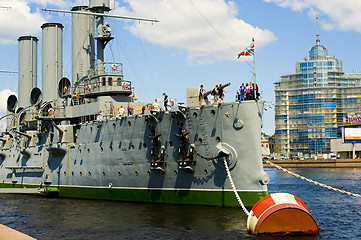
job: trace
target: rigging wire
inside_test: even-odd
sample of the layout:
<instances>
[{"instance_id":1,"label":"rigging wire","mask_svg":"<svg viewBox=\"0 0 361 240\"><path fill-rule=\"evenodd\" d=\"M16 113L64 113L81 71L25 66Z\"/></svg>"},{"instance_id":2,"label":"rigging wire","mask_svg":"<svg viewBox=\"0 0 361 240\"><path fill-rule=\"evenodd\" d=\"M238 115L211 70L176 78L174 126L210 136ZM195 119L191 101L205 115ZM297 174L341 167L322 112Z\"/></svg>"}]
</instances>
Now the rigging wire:
<instances>
[{"instance_id":1,"label":"rigging wire","mask_svg":"<svg viewBox=\"0 0 361 240\"><path fill-rule=\"evenodd\" d=\"M217 29L197 7L192 1L193 0L189 0L189 1L194 8L204 19L213 29L218 35L221 38L229 45L231 49L233 49L236 54L239 52L232 46L232 45ZM241 59L242 61L247 64L250 69L249 69L252 74L254 74L254 70L250 63L242 58Z\"/></svg>"},{"instance_id":2,"label":"rigging wire","mask_svg":"<svg viewBox=\"0 0 361 240\"><path fill-rule=\"evenodd\" d=\"M142 88L143 88L144 92L152 103L153 99L154 100L149 93L146 87L145 86L144 82L142 78L134 66L133 62L131 58L127 53L126 50L121 43L119 39L121 39L118 35L117 37L118 33L116 32L112 32L117 36L114 40L118 42L119 47L121 50L130 67L134 73L136 77L139 81Z\"/></svg>"},{"instance_id":3,"label":"rigging wire","mask_svg":"<svg viewBox=\"0 0 361 240\"><path fill-rule=\"evenodd\" d=\"M138 37L144 56L145 60L147 64L148 69L150 73L150 77L151 79L154 84L154 85L157 95L159 95L161 94L158 87L157 83L154 79L154 74L153 76L152 68L151 68L149 60L144 47L143 42L141 39L137 26L135 24L135 28L137 32L137 36L140 36Z\"/></svg>"}]
</instances>

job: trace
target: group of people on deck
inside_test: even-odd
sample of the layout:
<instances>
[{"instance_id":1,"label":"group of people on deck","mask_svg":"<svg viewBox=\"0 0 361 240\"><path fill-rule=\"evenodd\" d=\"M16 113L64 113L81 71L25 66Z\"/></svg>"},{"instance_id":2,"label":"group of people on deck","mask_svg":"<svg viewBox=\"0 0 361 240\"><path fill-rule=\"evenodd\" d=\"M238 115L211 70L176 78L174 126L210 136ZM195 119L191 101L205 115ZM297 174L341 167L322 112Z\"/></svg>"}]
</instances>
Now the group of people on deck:
<instances>
[{"instance_id":1,"label":"group of people on deck","mask_svg":"<svg viewBox=\"0 0 361 240\"><path fill-rule=\"evenodd\" d=\"M208 105L212 103L209 99L208 101L208 95L211 95L211 99L213 99L213 104L221 103L223 101L224 97L224 93L226 93L222 84L219 84L219 86L217 85L209 92L208 90L208 92L204 89L203 85L201 85L197 93L199 101L199 106L201 106L203 101ZM243 82L242 84L237 92L235 101L238 102L248 100L258 100L260 95L259 92L258 85L253 83L246 83L246 86Z\"/></svg>"},{"instance_id":2,"label":"group of people on deck","mask_svg":"<svg viewBox=\"0 0 361 240\"><path fill-rule=\"evenodd\" d=\"M259 92L258 85L253 83L246 83L246 85L245 86L243 82L242 84L237 92L236 97L236 101L253 100L258 100L260 95L259 96Z\"/></svg>"},{"instance_id":3,"label":"group of people on deck","mask_svg":"<svg viewBox=\"0 0 361 240\"><path fill-rule=\"evenodd\" d=\"M197 94L199 101L199 106L201 106L203 100L208 106L212 102L208 99L208 95L210 95L212 101L213 99L213 104L221 103L224 102L224 95L226 92L223 87L227 87L229 84L225 85L219 84L214 87L211 91L206 91L201 84ZM247 100L258 100L260 95L259 92L258 85L253 83L245 83L247 84L242 83L242 84L237 92L235 101L239 102ZM164 109L161 108L158 102L158 99L155 99L155 103L142 106L142 112L138 114L144 114L144 110L164 111L163 110L167 111L170 106L168 97L166 93L163 93L164 100L159 101L164 103ZM123 117L126 113L128 117L134 114L134 109L129 102L125 109L122 105L116 112L116 117ZM101 110L97 118L98 122L103 120L102 111ZM170 101L174 104L173 100Z\"/></svg>"},{"instance_id":4,"label":"group of people on deck","mask_svg":"<svg viewBox=\"0 0 361 240\"><path fill-rule=\"evenodd\" d=\"M224 93L226 93L222 84L219 84L219 86L217 85L209 92L211 93L206 92L202 84L200 87L200 88L197 93L199 101L199 106L203 105L202 104L203 99L208 106L211 103L209 99L208 100L208 95L211 95L211 99L213 99L213 104L221 103L223 101L224 97Z\"/></svg>"}]
</instances>

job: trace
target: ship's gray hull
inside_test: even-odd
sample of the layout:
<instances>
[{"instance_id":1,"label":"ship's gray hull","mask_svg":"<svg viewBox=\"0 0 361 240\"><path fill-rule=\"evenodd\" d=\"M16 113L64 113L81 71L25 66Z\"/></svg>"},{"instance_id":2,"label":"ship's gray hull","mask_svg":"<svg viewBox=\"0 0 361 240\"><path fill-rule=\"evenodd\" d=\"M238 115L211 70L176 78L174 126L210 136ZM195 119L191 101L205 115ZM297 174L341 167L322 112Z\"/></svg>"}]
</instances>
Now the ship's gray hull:
<instances>
[{"instance_id":1,"label":"ship's gray hull","mask_svg":"<svg viewBox=\"0 0 361 240\"><path fill-rule=\"evenodd\" d=\"M240 103L227 103L189 108L174 107L168 112L153 112L147 111L141 115L118 118L114 117L77 125L72 128L75 137L73 142L65 142L61 139L67 134L52 136L48 134L39 136L35 145L21 148L14 142L9 150L1 150L0 178L4 187L42 186L49 187L57 187L59 196L108 199L131 201L167 202L235 206L237 203L222 160L226 158L237 190L248 206L252 206L267 193L268 176L263 170L261 155L261 133L263 101L245 101ZM181 132L182 128L184 130L183 139Z\"/></svg>"}]
</instances>

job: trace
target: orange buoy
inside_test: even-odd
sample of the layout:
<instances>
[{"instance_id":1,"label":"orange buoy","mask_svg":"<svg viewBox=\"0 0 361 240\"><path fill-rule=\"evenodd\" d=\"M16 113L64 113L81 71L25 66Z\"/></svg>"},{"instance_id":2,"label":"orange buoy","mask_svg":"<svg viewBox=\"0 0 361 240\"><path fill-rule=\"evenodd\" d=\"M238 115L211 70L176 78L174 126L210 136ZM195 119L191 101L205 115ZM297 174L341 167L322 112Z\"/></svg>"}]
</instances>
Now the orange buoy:
<instances>
[{"instance_id":1,"label":"orange buoy","mask_svg":"<svg viewBox=\"0 0 361 240\"><path fill-rule=\"evenodd\" d=\"M282 234L305 235L319 235L319 230L317 224L302 201L298 198L290 194L284 193L276 193L267 196L258 201L254 206L251 211L247 221L247 228L248 232L255 234L263 233L268 234Z\"/></svg>"}]
</instances>

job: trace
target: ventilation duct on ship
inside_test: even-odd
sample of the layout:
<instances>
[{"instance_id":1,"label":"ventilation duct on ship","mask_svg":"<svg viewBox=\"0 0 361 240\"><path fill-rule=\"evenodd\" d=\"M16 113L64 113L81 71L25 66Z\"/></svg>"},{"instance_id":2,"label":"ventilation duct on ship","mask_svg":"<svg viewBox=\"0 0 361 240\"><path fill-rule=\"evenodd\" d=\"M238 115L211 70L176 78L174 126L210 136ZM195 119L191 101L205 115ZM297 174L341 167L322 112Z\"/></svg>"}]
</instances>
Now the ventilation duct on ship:
<instances>
[{"instance_id":1,"label":"ventilation duct on ship","mask_svg":"<svg viewBox=\"0 0 361 240\"><path fill-rule=\"evenodd\" d=\"M41 103L42 99L42 93L40 89L36 87L32 89L30 97L30 102L32 106L39 105Z\"/></svg>"},{"instance_id":2,"label":"ventilation duct on ship","mask_svg":"<svg viewBox=\"0 0 361 240\"><path fill-rule=\"evenodd\" d=\"M58 86L58 93L60 97L65 98L71 94L71 83L69 79L65 77L64 77L59 81Z\"/></svg>"},{"instance_id":3,"label":"ventilation duct on ship","mask_svg":"<svg viewBox=\"0 0 361 240\"><path fill-rule=\"evenodd\" d=\"M19 95L18 103L19 107L25 107L30 106L30 94L33 88L37 86L37 45L38 39L33 36L23 36L18 39L19 48L19 52L18 81L18 97Z\"/></svg>"},{"instance_id":4,"label":"ventilation duct on ship","mask_svg":"<svg viewBox=\"0 0 361 240\"><path fill-rule=\"evenodd\" d=\"M73 84L83 77L88 75L94 73L94 64L95 58L94 54L95 52L94 48L95 44L95 31L94 16L87 15L81 14L72 14L72 82ZM87 6L78 6L71 9L71 11L89 12L89 11Z\"/></svg>"},{"instance_id":5,"label":"ventilation duct on ship","mask_svg":"<svg viewBox=\"0 0 361 240\"><path fill-rule=\"evenodd\" d=\"M25 109L22 107L18 107L16 111L17 118L16 121L18 121L19 124L22 125L24 121L26 115L26 111L22 111ZM17 125L16 122L15 124ZM18 130L18 127L17 128Z\"/></svg>"},{"instance_id":6,"label":"ventilation duct on ship","mask_svg":"<svg viewBox=\"0 0 361 240\"><path fill-rule=\"evenodd\" d=\"M58 23L46 23L41 26L42 30L42 84L43 100L46 101L54 100L58 99L57 88L58 82L63 75L63 25Z\"/></svg>"},{"instance_id":7,"label":"ventilation duct on ship","mask_svg":"<svg viewBox=\"0 0 361 240\"><path fill-rule=\"evenodd\" d=\"M15 113L16 108L17 106L18 100L16 96L14 95L10 95L7 100L7 128L8 130L11 126L11 121L14 116L13 114L10 113Z\"/></svg>"},{"instance_id":8,"label":"ventilation duct on ship","mask_svg":"<svg viewBox=\"0 0 361 240\"><path fill-rule=\"evenodd\" d=\"M17 106L18 100L16 96L14 95L10 95L7 100L7 108L8 112L14 113Z\"/></svg>"}]
</instances>

